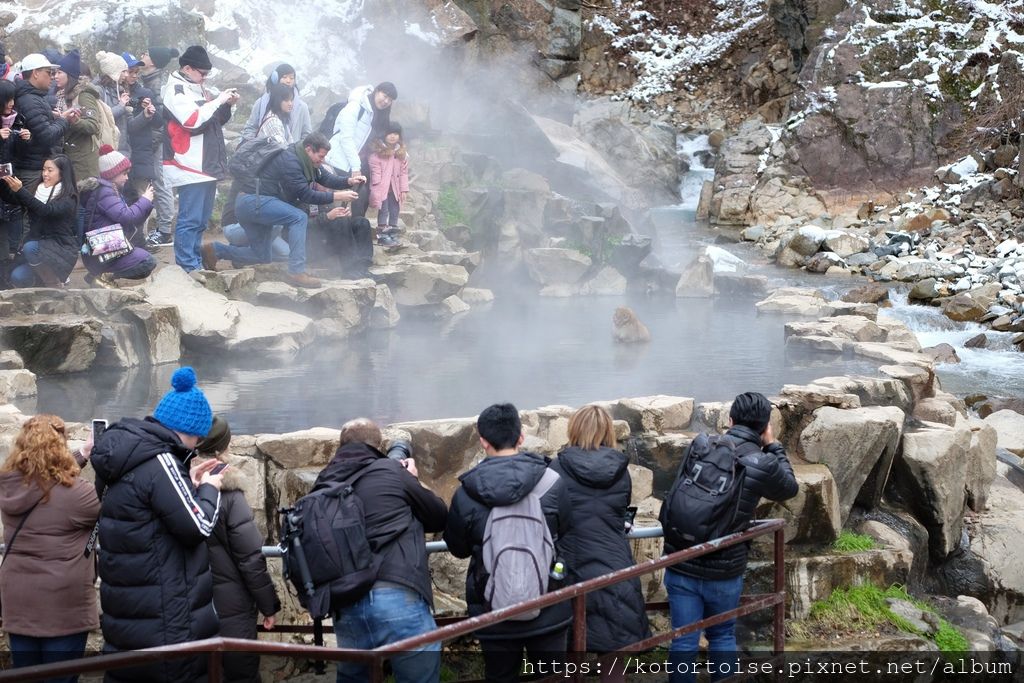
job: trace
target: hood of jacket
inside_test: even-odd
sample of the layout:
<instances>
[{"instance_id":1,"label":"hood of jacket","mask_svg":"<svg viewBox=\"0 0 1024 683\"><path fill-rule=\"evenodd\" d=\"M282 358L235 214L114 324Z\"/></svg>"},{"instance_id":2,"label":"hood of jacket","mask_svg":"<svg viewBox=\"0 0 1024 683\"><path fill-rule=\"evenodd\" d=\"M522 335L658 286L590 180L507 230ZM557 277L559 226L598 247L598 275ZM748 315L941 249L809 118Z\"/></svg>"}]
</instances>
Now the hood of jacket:
<instances>
[{"instance_id":1,"label":"hood of jacket","mask_svg":"<svg viewBox=\"0 0 1024 683\"><path fill-rule=\"evenodd\" d=\"M23 474L15 471L0 474L0 510L10 515L22 515L43 497L43 491L33 483L26 484Z\"/></svg>"},{"instance_id":2,"label":"hood of jacket","mask_svg":"<svg viewBox=\"0 0 1024 683\"><path fill-rule=\"evenodd\" d=\"M727 435L733 439L738 447L746 441L756 446L757 450L761 450L762 446L762 442L761 435L756 432L752 429L744 425L734 425L727 430Z\"/></svg>"},{"instance_id":3,"label":"hood of jacket","mask_svg":"<svg viewBox=\"0 0 1024 683\"><path fill-rule=\"evenodd\" d=\"M468 495L488 507L505 506L518 502L531 492L543 475L548 465L549 460L543 456L528 452L522 452L512 456L492 456L485 459L475 468L459 477L461 483Z\"/></svg>"},{"instance_id":4,"label":"hood of jacket","mask_svg":"<svg viewBox=\"0 0 1024 683\"><path fill-rule=\"evenodd\" d=\"M37 88L31 84L28 80L22 79L16 81L16 97L19 98L25 95L34 95L45 98L49 95L48 91Z\"/></svg>"},{"instance_id":5,"label":"hood of jacket","mask_svg":"<svg viewBox=\"0 0 1024 683\"><path fill-rule=\"evenodd\" d=\"M628 466L628 458L620 451L606 447L602 447L595 450L587 450L576 447L568 447L559 453L558 460L564 472L569 476L584 485L591 488L606 489L612 486L622 475Z\"/></svg>"},{"instance_id":6,"label":"hood of jacket","mask_svg":"<svg viewBox=\"0 0 1024 683\"><path fill-rule=\"evenodd\" d=\"M97 475L108 484L115 482L144 462L166 452L171 454L181 461L187 463L193 452L184 446L177 435L150 416L143 420L125 418L111 426L102 436L94 447L90 461Z\"/></svg>"},{"instance_id":7,"label":"hood of jacket","mask_svg":"<svg viewBox=\"0 0 1024 683\"><path fill-rule=\"evenodd\" d=\"M347 480L360 470L377 460L387 456L380 451L367 444L360 442L352 442L339 448L330 462L317 478L316 487L331 485Z\"/></svg>"}]
</instances>

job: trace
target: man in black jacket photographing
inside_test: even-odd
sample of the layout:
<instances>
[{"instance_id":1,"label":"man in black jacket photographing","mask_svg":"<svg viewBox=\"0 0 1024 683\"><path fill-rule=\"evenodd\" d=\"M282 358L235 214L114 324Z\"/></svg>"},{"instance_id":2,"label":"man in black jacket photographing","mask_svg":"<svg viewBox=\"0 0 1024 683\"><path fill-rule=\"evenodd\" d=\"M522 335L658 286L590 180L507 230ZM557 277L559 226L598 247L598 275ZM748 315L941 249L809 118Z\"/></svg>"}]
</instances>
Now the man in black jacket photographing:
<instances>
[{"instance_id":1,"label":"man in black jacket photographing","mask_svg":"<svg viewBox=\"0 0 1024 683\"><path fill-rule=\"evenodd\" d=\"M798 486L784 448L775 438L770 422L772 405L761 393L748 392L735 397L730 410L730 427L725 435L699 435L688 450L676 480L665 499L660 516L665 535L664 551L667 555L691 546L746 529L754 518L755 510L762 497L779 502L797 495ZM664 579L668 595L673 629L737 608L741 596L749 544L742 543L668 567ZM719 680L737 672L724 670L729 663L736 663L735 618L705 629L712 680ZM696 681L694 667L700 634L699 630L674 638L670 647L672 683ZM704 495L708 490L704 478L714 484L711 497Z\"/></svg>"},{"instance_id":2,"label":"man in black jacket photographing","mask_svg":"<svg viewBox=\"0 0 1024 683\"><path fill-rule=\"evenodd\" d=\"M358 478L352 486L363 506L366 538L380 565L376 580L369 593L353 604L334 610L333 621L338 647L371 649L434 630L432 587L425 546L425 532L438 532L444 529L447 513L445 502L419 483L414 459L389 459L381 450L383 440L380 428L368 418L357 418L342 426L337 453L316 479L313 491ZM440 666L440 642L413 652L405 652L390 659L396 683L438 681ZM338 665L338 681L362 682L370 679L367 665L343 662Z\"/></svg>"}]
</instances>

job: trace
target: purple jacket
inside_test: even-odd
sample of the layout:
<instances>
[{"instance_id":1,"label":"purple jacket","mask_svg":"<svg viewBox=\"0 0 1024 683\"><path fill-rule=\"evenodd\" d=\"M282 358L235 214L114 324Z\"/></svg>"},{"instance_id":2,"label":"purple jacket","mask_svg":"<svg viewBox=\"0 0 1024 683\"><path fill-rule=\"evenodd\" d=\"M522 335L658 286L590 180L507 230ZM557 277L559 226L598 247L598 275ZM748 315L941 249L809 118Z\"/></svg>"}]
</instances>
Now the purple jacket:
<instances>
[{"instance_id":1,"label":"purple jacket","mask_svg":"<svg viewBox=\"0 0 1024 683\"><path fill-rule=\"evenodd\" d=\"M141 196L132 206L128 205L110 181L101 178L83 182L79 187L92 190L83 202L87 212L86 232L102 227L118 223L123 227L126 236L129 240L142 225L153 209L153 203L148 199ZM116 274L138 265L148 258L149 253L142 248L134 248L131 252L115 259L102 263L95 257L83 254L82 260L88 271L94 275L107 272ZM98 183L93 190L90 182Z\"/></svg>"}]
</instances>

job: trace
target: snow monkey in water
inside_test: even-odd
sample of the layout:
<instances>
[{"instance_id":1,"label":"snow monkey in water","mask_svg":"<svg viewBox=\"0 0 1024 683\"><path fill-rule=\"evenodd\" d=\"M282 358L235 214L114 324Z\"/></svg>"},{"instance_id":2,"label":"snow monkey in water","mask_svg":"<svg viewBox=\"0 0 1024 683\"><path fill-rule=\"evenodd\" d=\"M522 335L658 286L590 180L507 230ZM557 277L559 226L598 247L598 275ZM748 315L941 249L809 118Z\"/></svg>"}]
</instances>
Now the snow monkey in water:
<instances>
[{"instance_id":1,"label":"snow monkey in water","mask_svg":"<svg viewBox=\"0 0 1024 683\"><path fill-rule=\"evenodd\" d=\"M634 311L628 307L618 307L615 311L613 317L613 337L616 342L623 343L650 342L650 333L648 329L638 318Z\"/></svg>"}]
</instances>

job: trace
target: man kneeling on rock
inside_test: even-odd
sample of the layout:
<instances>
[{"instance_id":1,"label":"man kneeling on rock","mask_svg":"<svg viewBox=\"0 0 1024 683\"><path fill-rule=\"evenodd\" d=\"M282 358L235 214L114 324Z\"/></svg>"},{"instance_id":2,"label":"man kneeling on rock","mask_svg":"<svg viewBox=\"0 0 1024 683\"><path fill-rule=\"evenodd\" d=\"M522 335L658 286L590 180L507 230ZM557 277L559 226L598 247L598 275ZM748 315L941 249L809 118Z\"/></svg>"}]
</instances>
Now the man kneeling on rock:
<instances>
[{"instance_id":1,"label":"man kneeling on rock","mask_svg":"<svg viewBox=\"0 0 1024 683\"><path fill-rule=\"evenodd\" d=\"M311 133L301 142L284 150L268 162L257 178L242 182L235 204L236 216L249 238L249 246L238 247L221 243L208 243L202 247L203 268L214 271L218 259L229 259L236 263L270 263L272 259L272 244L275 225L287 228L290 253L285 281L297 287L319 287L321 282L306 273L306 238L309 216L308 207L356 199L359 194L346 188L362 181L346 173L335 175L320 167L331 146L326 137L319 133ZM319 191L313 188L315 183L335 191Z\"/></svg>"}]
</instances>

